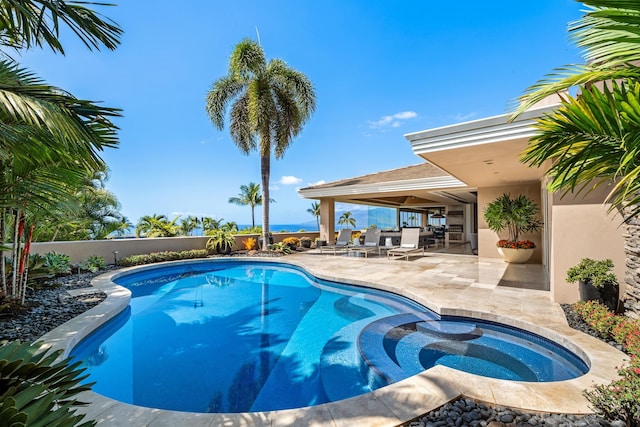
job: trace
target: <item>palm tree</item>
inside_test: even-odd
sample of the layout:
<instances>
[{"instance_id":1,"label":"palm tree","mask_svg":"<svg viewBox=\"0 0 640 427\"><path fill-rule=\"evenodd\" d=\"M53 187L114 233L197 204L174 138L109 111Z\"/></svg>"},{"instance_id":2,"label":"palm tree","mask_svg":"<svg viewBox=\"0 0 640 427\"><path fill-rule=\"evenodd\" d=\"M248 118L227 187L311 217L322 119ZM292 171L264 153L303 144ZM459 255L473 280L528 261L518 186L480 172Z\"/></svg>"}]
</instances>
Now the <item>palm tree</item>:
<instances>
[{"instance_id":1,"label":"palm tree","mask_svg":"<svg viewBox=\"0 0 640 427\"><path fill-rule=\"evenodd\" d=\"M209 217L204 217L202 220L203 234L208 234L205 232L220 229L223 223L224 223L224 219L223 218L217 219Z\"/></svg>"},{"instance_id":2,"label":"palm tree","mask_svg":"<svg viewBox=\"0 0 640 427\"><path fill-rule=\"evenodd\" d=\"M188 236L192 235L193 231L197 228L199 224L199 220L195 217L190 215L185 218L181 219L180 228L182 234L186 236Z\"/></svg>"},{"instance_id":3,"label":"palm tree","mask_svg":"<svg viewBox=\"0 0 640 427\"><path fill-rule=\"evenodd\" d=\"M292 141L302 130L303 126L315 109L315 92L312 84L305 75L291 68L283 60L273 59L267 62L262 47L257 43L246 38L236 46L231 56L229 66L229 74L215 81L206 98L206 110L213 124L220 130L224 129L225 111L230 104L230 133L234 142L243 153L248 154L256 149L259 153L261 162L261 178L263 206L262 221L263 242L265 250L268 241L269 227L269 188L271 153L273 150L277 159L282 157Z\"/></svg>"},{"instance_id":4,"label":"palm tree","mask_svg":"<svg viewBox=\"0 0 640 427\"><path fill-rule=\"evenodd\" d=\"M345 211L340 217L338 221L338 224L347 226L345 228L349 226L355 227L356 223L356 220L352 215L350 211Z\"/></svg>"},{"instance_id":5,"label":"palm tree","mask_svg":"<svg viewBox=\"0 0 640 427\"><path fill-rule=\"evenodd\" d=\"M307 209L307 212L314 216L316 218L318 231L319 229L320 231L320 221L319 223L320 217L320 203L318 202L312 202L311 207L312 208Z\"/></svg>"},{"instance_id":6,"label":"palm tree","mask_svg":"<svg viewBox=\"0 0 640 427\"><path fill-rule=\"evenodd\" d=\"M47 85L32 73L19 67L8 55L0 61L0 85L3 89L0 104L0 120L2 131L0 142L0 241L9 243L9 258L13 265L8 287L4 261L0 265L3 294L18 302L23 302L27 273L25 266L36 223L44 218L62 218L61 205L75 198L86 174L103 169L104 165L98 154L103 148L117 146L116 127L109 119L119 115L119 110L97 106L91 102L77 99L63 90ZM18 49L47 45L55 52L65 52L58 37L61 24L68 26L89 49L104 47L114 49L119 43L121 29L114 23L105 19L86 7L97 3L35 0L31 1L3 0L0 9L0 46ZM0 259L5 259L6 245L0 247ZM5 232L8 225L14 227L9 237Z\"/></svg>"},{"instance_id":7,"label":"palm tree","mask_svg":"<svg viewBox=\"0 0 640 427\"><path fill-rule=\"evenodd\" d=\"M135 233L137 238L144 234L148 237L152 237L150 235L158 224L169 222L166 216L162 214L154 214L150 216L146 215L140 218L136 226Z\"/></svg>"},{"instance_id":8,"label":"palm tree","mask_svg":"<svg viewBox=\"0 0 640 427\"><path fill-rule=\"evenodd\" d=\"M551 114L540 119L537 124L538 133L531 141L523 156L523 161L532 166L541 166L550 160L551 166L547 172L551 179L549 190L579 193L599 185L615 182L607 198L613 208L621 211L629 228L625 238L632 239L640 233L640 222L637 217L640 211L640 106L637 102L640 98L640 40L637 36L640 31L640 2L629 0L586 0L585 4L591 8L570 30L574 40L584 50L586 65L565 66L530 88L523 97L516 115L549 95L577 86L578 96L565 95L561 107ZM634 267L627 272L628 284L625 305L640 315L640 275ZM636 254L626 249L636 246L630 241L625 247L628 266L636 265L640 260Z\"/></svg>"},{"instance_id":9,"label":"palm tree","mask_svg":"<svg viewBox=\"0 0 640 427\"><path fill-rule=\"evenodd\" d=\"M64 54L64 50L59 38L60 23L66 24L81 41L90 49L99 49L101 45L111 50L117 48L122 30L116 23L103 17L86 6L110 6L110 4L86 1L78 2L55 0L1 0L0 25L3 29L0 35L0 45L18 49L47 46L55 52Z\"/></svg>"},{"instance_id":10,"label":"palm tree","mask_svg":"<svg viewBox=\"0 0 640 427\"><path fill-rule=\"evenodd\" d=\"M230 203L242 206L250 206L252 214L252 228L255 228L255 206L262 204L262 197L260 189L260 185L252 182L247 185L241 185L240 188L241 191L238 195L238 197L233 197L229 198L229 203ZM269 202L274 202L274 200L270 198Z\"/></svg>"}]
</instances>

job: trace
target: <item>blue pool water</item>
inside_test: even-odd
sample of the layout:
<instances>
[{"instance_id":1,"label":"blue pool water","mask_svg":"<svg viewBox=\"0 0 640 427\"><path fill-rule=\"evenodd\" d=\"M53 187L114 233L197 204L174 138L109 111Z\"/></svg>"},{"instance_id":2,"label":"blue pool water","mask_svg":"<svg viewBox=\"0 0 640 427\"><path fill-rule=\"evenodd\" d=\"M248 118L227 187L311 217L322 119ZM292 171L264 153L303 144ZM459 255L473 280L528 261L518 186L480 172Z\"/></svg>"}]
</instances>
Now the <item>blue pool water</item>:
<instances>
[{"instance_id":1,"label":"blue pool water","mask_svg":"<svg viewBox=\"0 0 640 427\"><path fill-rule=\"evenodd\" d=\"M142 406L192 412L245 412L275 410L315 405L359 395L408 377L438 364L481 375L518 381L557 381L580 376L589 370L583 361L567 350L541 337L503 325L466 318L442 318L418 304L392 294L320 280L295 267L274 263L217 260L200 263L176 264L128 274L114 280L132 291L132 300L128 308L84 340L72 351L72 355L82 361L95 385L92 390L114 399Z\"/></svg>"}]
</instances>

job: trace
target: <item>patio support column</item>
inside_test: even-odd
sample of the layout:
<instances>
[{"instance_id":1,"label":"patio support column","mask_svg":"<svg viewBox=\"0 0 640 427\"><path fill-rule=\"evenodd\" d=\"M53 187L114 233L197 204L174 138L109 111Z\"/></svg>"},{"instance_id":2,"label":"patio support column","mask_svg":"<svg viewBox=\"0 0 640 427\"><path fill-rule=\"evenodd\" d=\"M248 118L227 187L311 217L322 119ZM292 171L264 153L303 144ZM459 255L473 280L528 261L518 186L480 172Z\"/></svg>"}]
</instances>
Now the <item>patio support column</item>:
<instances>
[{"instance_id":1,"label":"patio support column","mask_svg":"<svg viewBox=\"0 0 640 427\"><path fill-rule=\"evenodd\" d=\"M335 228L335 198L322 198L320 201L320 239L326 241L330 244L334 244Z\"/></svg>"},{"instance_id":2,"label":"patio support column","mask_svg":"<svg viewBox=\"0 0 640 427\"><path fill-rule=\"evenodd\" d=\"M400 216L400 208L396 208L396 229L400 230L401 229Z\"/></svg>"}]
</instances>

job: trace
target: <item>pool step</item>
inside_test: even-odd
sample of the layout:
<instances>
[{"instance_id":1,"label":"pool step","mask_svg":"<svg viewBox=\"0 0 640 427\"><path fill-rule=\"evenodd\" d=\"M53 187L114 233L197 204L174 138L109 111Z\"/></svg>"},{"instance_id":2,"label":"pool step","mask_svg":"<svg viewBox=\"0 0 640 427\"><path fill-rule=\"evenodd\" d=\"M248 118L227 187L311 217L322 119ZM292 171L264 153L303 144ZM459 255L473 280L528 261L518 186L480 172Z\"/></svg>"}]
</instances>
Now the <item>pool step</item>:
<instances>
[{"instance_id":1,"label":"pool step","mask_svg":"<svg viewBox=\"0 0 640 427\"><path fill-rule=\"evenodd\" d=\"M330 401L335 401L344 399L369 392L373 389L370 384L373 380L375 388L386 384L379 378L371 378L368 368L363 363L357 347L357 338L363 327L370 323L371 319L367 318L353 323L343 328L332 336L325 346L320 359L319 374L325 394Z\"/></svg>"}]
</instances>

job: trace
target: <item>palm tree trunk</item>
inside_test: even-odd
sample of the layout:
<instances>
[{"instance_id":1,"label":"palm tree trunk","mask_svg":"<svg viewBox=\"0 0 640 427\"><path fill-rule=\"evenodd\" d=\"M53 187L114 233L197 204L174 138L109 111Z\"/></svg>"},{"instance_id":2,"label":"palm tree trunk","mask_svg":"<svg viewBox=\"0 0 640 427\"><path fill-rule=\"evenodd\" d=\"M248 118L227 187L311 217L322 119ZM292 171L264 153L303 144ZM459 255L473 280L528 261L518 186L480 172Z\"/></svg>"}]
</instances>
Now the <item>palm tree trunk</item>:
<instances>
[{"instance_id":1,"label":"palm tree trunk","mask_svg":"<svg viewBox=\"0 0 640 427\"><path fill-rule=\"evenodd\" d=\"M262 192L262 223L263 245L263 250L267 250L269 242L268 238L269 234L269 193L270 165L270 153L261 155L261 170Z\"/></svg>"},{"instance_id":2,"label":"palm tree trunk","mask_svg":"<svg viewBox=\"0 0 640 427\"><path fill-rule=\"evenodd\" d=\"M1 264L0 267L0 271L2 283L2 290L4 295L7 295L7 286L6 269L5 250L4 252L5 236L6 231L5 228L5 217L6 211L4 208L0 210L0 260Z\"/></svg>"},{"instance_id":3,"label":"palm tree trunk","mask_svg":"<svg viewBox=\"0 0 640 427\"><path fill-rule=\"evenodd\" d=\"M251 206L252 212L252 229L255 229L255 206L253 205Z\"/></svg>"},{"instance_id":4,"label":"palm tree trunk","mask_svg":"<svg viewBox=\"0 0 640 427\"><path fill-rule=\"evenodd\" d=\"M625 293L621 298L623 301L626 314L632 318L640 319L640 218L634 217L627 221L626 226L626 231L624 235L625 243L626 265L626 276L625 274L626 289ZM633 206L624 210L623 214L627 217L635 206Z\"/></svg>"}]
</instances>

